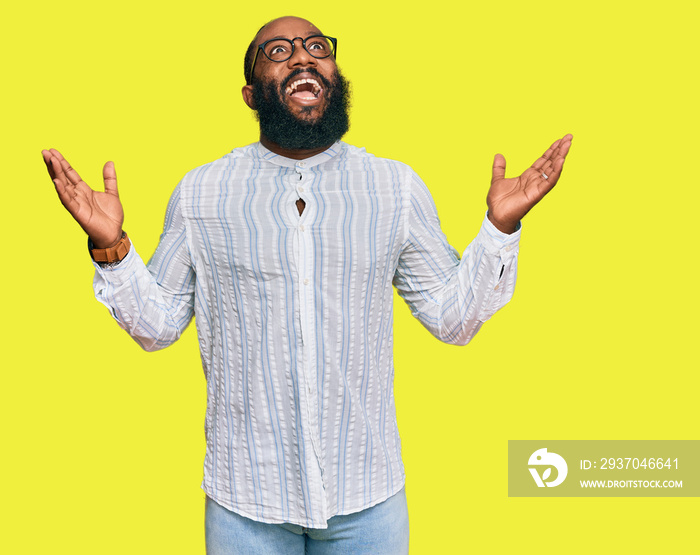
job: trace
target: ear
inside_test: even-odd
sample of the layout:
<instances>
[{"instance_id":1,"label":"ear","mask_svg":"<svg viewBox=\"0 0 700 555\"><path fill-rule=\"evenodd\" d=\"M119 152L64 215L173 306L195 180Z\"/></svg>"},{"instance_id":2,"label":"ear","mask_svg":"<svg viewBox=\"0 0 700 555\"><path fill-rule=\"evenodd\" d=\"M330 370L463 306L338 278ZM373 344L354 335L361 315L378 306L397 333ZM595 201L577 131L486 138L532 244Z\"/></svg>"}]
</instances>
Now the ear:
<instances>
[{"instance_id":1,"label":"ear","mask_svg":"<svg viewBox=\"0 0 700 555\"><path fill-rule=\"evenodd\" d=\"M253 98L253 85L245 85L242 89L242 93L243 99L246 104L250 109L255 110L255 104Z\"/></svg>"}]
</instances>

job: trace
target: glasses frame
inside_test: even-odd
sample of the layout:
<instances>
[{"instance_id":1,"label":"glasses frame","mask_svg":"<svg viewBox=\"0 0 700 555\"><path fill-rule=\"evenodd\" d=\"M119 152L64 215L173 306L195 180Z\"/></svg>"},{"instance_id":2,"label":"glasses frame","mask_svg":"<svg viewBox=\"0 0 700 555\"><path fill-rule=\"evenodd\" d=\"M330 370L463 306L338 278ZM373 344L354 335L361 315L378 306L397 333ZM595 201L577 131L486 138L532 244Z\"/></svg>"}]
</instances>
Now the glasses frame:
<instances>
[{"instance_id":1,"label":"glasses frame","mask_svg":"<svg viewBox=\"0 0 700 555\"><path fill-rule=\"evenodd\" d=\"M296 37L292 39L280 38L280 37L271 39L258 45L251 68L249 78L249 84L252 84L255 65L260 51L262 51L266 58L275 63L282 63L289 60L294 55L295 49L295 42L297 39L302 41L302 45L305 51L315 59L325 59L332 56L336 59L337 51L337 39L326 35L316 34L318 35L312 35L305 38L300 37ZM267 55L264 48L269 42L284 40L290 42L292 45L290 56L282 60L274 60ZM327 39L332 43L332 50L327 56L317 56L306 48L306 42L307 40L321 37Z\"/></svg>"}]
</instances>

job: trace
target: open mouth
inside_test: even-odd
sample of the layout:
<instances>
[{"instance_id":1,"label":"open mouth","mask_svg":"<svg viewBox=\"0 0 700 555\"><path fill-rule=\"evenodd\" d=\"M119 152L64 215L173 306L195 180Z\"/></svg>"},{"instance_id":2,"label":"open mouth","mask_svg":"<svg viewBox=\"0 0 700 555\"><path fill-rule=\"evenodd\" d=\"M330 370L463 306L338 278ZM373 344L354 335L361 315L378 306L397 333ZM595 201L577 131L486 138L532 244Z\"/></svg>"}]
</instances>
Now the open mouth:
<instances>
[{"instance_id":1,"label":"open mouth","mask_svg":"<svg viewBox=\"0 0 700 555\"><path fill-rule=\"evenodd\" d=\"M289 84L285 91L287 95L297 100L313 100L318 99L322 91L320 84L314 78L308 78L306 79L298 79Z\"/></svg>"}]
</instances>

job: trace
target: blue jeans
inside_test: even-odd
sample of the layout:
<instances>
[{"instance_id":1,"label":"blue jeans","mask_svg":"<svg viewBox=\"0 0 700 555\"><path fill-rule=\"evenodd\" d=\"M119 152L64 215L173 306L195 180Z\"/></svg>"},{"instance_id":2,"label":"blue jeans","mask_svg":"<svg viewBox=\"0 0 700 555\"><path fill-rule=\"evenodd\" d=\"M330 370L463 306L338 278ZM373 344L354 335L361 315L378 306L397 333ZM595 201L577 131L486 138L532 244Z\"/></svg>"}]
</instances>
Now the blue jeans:
<instances>
[{"instance_id":1,"label":"blue jeans","mask_svg":"<svg viewBox=\"0 0 700 555\"><path fill-rule=\"evenodd\" d=\"M354 555L368 554L377 555L408 555L409 531L406 497L403 489L382 503L353 514L335 516L328 520L328 529L310 529L291 524L271 524L258 522L239 515L223 507L208 497L206 501L206 537L207 555L339 555L343 554Z\"/></svg>"}]
</instances>

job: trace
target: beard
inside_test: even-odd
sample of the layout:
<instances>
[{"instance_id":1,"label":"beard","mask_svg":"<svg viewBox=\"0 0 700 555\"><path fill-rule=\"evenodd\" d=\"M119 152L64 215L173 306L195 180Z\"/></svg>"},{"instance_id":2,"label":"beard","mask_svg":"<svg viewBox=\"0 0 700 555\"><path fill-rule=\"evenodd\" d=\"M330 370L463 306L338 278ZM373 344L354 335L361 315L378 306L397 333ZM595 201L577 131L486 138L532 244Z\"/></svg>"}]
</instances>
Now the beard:
<instances>
[{"instance_id":1,"label":"beard","mask_svg":"<svg viewBox=\"0 0 700 555\"><path fill-rule=\"evenodd\" d=\"M321 75L314 67L294 70L278 87L274 82L257 80L253 84L253 97L256 108L256 115L259 122L261 134L267 139L283 148L293 150L308 150L329 146L342 138L349 128L350 84L337 69L329 80ZM326 97L325 110L314 118L314 113L320 111L318 106L306 106L302 108L301 117L296 117L283 101L287 84L299 73L311 73L323 86L323 93Z\"/></svg>"}]
</instances>

